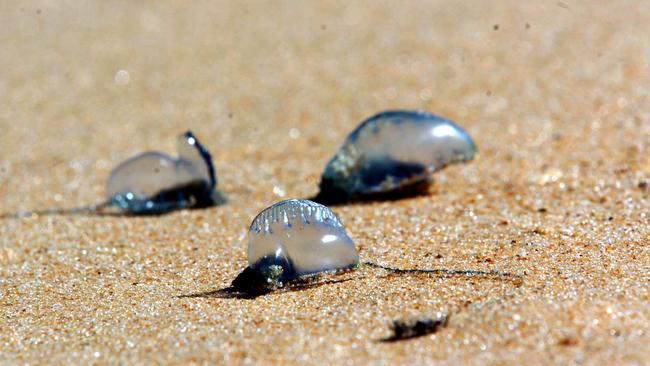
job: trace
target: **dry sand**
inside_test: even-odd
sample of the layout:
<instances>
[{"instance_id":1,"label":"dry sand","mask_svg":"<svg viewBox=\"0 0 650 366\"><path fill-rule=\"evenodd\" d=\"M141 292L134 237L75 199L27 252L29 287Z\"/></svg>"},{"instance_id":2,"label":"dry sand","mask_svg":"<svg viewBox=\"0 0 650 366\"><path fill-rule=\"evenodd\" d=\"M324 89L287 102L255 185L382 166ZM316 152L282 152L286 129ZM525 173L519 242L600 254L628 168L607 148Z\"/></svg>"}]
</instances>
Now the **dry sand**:
<instances>
[{"instance_id":1,"label":"dry sand","mask_svg":"<svg viewBox=\"0 0 650 366\"><path fill-rule=\"evenodd\" d=\"M517 363L650 364L650 211L650 82L650 1L567 1L539 2L510 1L350 2L85 2L1 2L0 9L0 201L2 213L102 202L107 174L119 161L149 148L173 153L175 136L189 127L204 141L216 159L220 189L231 200L226 206L177 212L157 217L38 216L0 222L0 364L173 363L281 364L512 364ZM209 297L177 298L225 287L246 264L246 230L255 213L278 200L315 194L321 170L349 131L366 116L391 108L423 109L455 119L475 137L480 153L474 162L441 171L427 197L334 207L365 258L394 267L497 269L524 275L524 285L482 279L397 276L369 268L350 275L350 281L244 300ZM382 343L392 318L449 311L450 323L436 334L402 342Z\"/></svg>"}]
</instances>

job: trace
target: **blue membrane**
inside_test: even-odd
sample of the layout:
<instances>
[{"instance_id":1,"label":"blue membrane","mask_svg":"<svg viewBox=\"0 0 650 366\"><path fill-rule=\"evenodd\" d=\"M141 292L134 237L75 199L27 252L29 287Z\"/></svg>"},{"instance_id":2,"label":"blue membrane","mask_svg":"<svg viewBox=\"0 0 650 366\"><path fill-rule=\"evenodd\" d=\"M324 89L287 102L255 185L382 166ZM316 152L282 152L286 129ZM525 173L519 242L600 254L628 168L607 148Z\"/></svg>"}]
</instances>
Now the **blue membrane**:
<instances>
[{"instance_id":1,"label":"blue membrane","mask_svg":"<svg viewBox=\"0 0 650 366\"><path fill-rule=\"evenodd\" d=\"M359 261L359 255L352 240L346 232L344 227L338 218L329 208L308 200L294 199L279 202L263 210L252 222L248 234L248 256L249 266L254 269L265 271L267 267L274 265L281 266L283 271L281 280L288 281L301 276L327 271L351 268L357 265Z\"/></svg>"},{"instance_id":2,"label":"blue membrane","mask_svg":"<svg viewBox=\"0 0 650 366\"><path fill-rule=\"evenodd\" d=\"M215 191L217 180L211 155L192 133L188 131L177 138L178 159L163 153L154 151L142 153L123 162L112 171L106 185L106 189L109 202L126 212L137 214L157 214L179 209L194 207L206 207L215 204L217 200L217 195Z\"/></svg>"},{"instance_id":3,"label":"blue membrane","mask_svg":"<svg viewBox=\"0 0 650 366\"><path fill-rule=\"evenodd\" d=\"M451 121L426 112L397 110L380 113L365 120L347 137L344 143L327 165L321 178L320 192L319 196L335 201L389 194L422 188L431 182L433 173L442 169L448 165L472 160L476 152L476 147L470 135L463 129Z\"/></svg>"}]
</instances>

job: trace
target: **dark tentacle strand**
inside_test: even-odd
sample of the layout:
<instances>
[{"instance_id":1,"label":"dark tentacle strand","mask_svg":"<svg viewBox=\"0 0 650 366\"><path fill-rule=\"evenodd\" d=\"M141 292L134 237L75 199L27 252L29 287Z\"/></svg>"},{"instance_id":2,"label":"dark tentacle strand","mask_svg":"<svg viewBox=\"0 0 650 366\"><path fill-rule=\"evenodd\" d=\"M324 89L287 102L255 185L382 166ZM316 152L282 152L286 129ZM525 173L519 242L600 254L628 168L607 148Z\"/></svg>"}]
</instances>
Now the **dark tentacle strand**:
<instances>
[{"instance_id":1,"label":"dark tentacle strand","mask_svg":"<svg viewBox=\"0 0 650 366\"><path fill-rule=\"evenodd\" d=\"M103 203L71 208L57 208L29 211L24 211L12 213L6 213L0 214L0 219L18 219L33 216L67 215L75 215L92 214L101 213L104 209L112 206L112 201L107 201Z\"/></svg>"},{"instance_id":2,"label":"dark tentacle strand","mask_svg":"<svg viewBox=\"0 0 650 366\"><path fill-rule=\"evenodd\" d=\"M516 283L521 283L522 277L519 275L506 272L496 271L459 270L457 269L406 269L390 267L378 264L370 261L367 261L362 264L372 267L399 274L431 274L447 276L463 276L489 278L506 278L511 280Z\"/></svg>"}]
</instances>

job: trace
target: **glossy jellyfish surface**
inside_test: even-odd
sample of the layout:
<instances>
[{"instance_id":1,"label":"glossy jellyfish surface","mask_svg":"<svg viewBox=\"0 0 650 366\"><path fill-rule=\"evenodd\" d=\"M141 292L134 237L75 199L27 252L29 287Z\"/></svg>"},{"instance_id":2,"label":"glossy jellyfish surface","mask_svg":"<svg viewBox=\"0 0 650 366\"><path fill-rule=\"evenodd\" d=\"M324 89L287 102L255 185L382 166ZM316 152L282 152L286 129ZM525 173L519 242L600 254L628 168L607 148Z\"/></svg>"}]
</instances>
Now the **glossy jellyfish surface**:
<instances>
[{"instance_id":1,"label":"glossy jellyfish surface","mask_svg":"<svg viewBox=\"0 0 650 366\"><path fill-rule=\"evenodd\" d=\"M188 131L178 137L177 142L178 158L174 158L166 154L155 151L146 152L131 158L118 165L111 173L107 183L106 190L109 201L124 210L134 213L159 213L181 208L209 206L214 203L214 192L217 182L212 160L209 153L192 133Z\"/></svg>"},{"instance_id":2,"label":"glossy jellyfish surface","mask_svg":"<svg viewBox=\"0 0 650 366\"><path fill-rule=\"evenodd\" d=\"M305 275L326 271L353 268L359 263L359 256L354 244L338 218L329 208L311 201L294 199L279 202L262 211L252 222L248 234L249 241L248 248L249 268L264 271L270 266L280 266L282 273L279 280L286 281Z\"/></svg>"},{"instance_id":3,"label":"glossy jellyfish surface","mask_svg":"<svg viewBox=\"0 0 650 366\"><path fill-rule=\"evenodd\" d=\"M428 184L432 174L448 165L471 160L476 152L475 144L467 132L451 121L426 112L416 111L398 111L380 113L364 121L348 136L343 145L327 165L321 179L321 194L342 196L348 198L360 197L366 195L383 194Z\"/></svg>"}]
</instances>

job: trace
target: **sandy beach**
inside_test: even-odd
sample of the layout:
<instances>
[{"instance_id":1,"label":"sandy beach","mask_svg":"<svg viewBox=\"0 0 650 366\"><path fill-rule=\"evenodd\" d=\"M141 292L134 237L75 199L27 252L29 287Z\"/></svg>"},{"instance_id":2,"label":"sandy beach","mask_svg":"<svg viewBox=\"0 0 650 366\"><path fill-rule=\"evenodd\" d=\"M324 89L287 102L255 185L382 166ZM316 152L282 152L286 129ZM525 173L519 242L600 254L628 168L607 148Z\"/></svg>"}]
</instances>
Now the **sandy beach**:
<instances>
[{"instance_id":1,"label":"sandy beach","mask_svg":"<svg viewBox=\"0 0 650 366\"><path fill-rule=\"evenodd\" d=\"M176 135L191 129L212 153L225 205L153 216L38 215L0 220L0 364L245 364L382 365L467 364L482 365L543 364L640 365L650 363L650 2L621 0L544 2L496 1L381 1L343 2L254 1L182 2L1 2L0 17L0 214L104 202L105 183L112 168L132 155L151 149L175 155ZM521 275L524 282L457 276L397 275L372 267L345 274L344 280L250 299L221 298L210 293L226 287L246 265L247 230L256 213L277 201L316 195L322 170L351 130L370 115L389 109L425 110L454 120L472 135L479 150L475 160L439 171L427 195L400 200L345 204L332 207L355 242L362 259L393 267L495 270ZM448 324L433 334L396 342L384 342L394 318L434 315L440 311L449 315Z\"/></svg>"}]
</instances>

